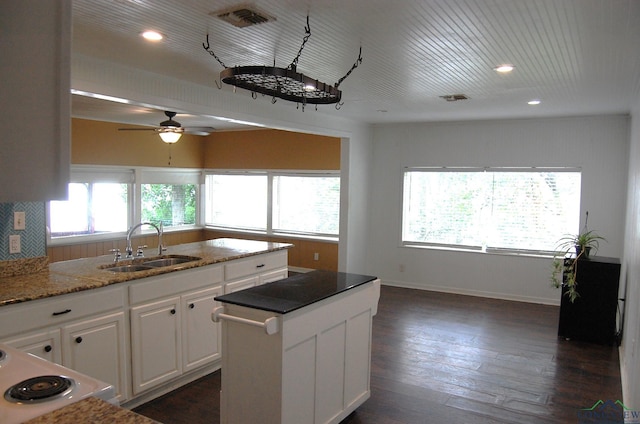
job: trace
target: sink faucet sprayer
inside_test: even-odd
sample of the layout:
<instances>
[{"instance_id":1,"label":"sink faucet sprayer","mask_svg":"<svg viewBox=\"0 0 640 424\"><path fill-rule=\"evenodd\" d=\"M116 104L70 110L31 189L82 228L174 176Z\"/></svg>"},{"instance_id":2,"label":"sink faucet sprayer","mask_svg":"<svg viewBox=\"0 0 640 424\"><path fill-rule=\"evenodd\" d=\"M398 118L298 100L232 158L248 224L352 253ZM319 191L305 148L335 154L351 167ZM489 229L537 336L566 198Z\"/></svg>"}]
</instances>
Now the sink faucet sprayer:
<instances>
[{"instance_id":1,"label":"sink faucet sprayer","mask_svg":"<svg viewBox=\"0 0 640 424\"><path fill-rule=\"evenodd\" d=\"M158 236L158 253L160 256L165 249L163 245L162 239L163 233L163 225L161 221L159 226L158 226L150 222L142 222L131 227L128 231L126 239L127 244L126 249L126 258L133 258L133 249L131 243L131 237L134 231L144 225L148 225L153 227L156 229ZM142 256L142 251L140 246L137 252L137 256Z\"/></svg>"}]
</instances>

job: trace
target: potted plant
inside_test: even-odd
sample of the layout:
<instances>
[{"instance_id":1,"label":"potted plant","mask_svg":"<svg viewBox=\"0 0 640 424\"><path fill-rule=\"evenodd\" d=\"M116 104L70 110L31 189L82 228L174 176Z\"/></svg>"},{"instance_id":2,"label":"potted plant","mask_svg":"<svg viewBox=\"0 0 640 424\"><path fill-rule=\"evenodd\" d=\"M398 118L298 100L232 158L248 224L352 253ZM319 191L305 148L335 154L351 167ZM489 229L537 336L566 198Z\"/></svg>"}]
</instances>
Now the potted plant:
<instances>
[{"instance_id":1,"label":"potted plant","mask_svg":"<svg viewBox=\"0 0 640 424\"><path fill-rule=\"evenodd\" d=\"M579 295L576 289L578 283L577 278L579 258L588 258L592 251L595 253L599 246L599 241L606 241L606 239L600 236L592 230L587 230L585 223L585 229L580 233L576 235L568 235L560 239L556 248L557 254L554 256L552 278L551 276L552 285L556 288L565 287L567 288L566 294L573 303ZM575 250L575 256L572 254Z\"/></svg>"}]
</instances>

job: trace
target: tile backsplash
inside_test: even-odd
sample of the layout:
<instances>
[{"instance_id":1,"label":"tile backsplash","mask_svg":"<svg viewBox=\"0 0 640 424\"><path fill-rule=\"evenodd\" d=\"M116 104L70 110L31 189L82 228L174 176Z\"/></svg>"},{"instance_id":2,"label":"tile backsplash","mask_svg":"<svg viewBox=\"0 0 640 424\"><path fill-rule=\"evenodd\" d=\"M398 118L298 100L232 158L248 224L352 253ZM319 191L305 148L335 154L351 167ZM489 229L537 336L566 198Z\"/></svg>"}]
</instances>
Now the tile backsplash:
<instances>
[{"instance_id":1,"label":"tile backsplash","mask_svg":"<svg viewBox=\"0 0 640 424\"><path fill-rule=\"evenodd\" d=\"M46 256L47 252L46 247L46 227L45 202L17 202L15 203L0 203L0 261ZM25 230L20 230L14 229L14 212L25 212ZM20 235L20 253L14 254L10 254L10 246L9 235Z\"/></svg>"}]
</instances>

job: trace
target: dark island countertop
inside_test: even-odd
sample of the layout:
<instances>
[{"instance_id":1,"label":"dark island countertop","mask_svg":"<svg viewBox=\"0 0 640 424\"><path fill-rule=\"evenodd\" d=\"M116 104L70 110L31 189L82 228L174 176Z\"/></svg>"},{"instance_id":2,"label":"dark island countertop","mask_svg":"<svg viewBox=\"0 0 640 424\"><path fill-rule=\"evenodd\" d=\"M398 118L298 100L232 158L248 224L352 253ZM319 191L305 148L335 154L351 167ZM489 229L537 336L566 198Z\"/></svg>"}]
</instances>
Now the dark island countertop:
<instances>
[{"instance_id":1,"label":"dark island countertop","mask_svg":"<svg viewBox=\"0 0 640 424\"><path fill-rule=\"evenodd\" d=\"M262 285L216 297L215 300L226 303L284 314L291 312L374 280L378 277L357 274L320 270L295 275L285 279Z\"/></svg>"}]
</instances>

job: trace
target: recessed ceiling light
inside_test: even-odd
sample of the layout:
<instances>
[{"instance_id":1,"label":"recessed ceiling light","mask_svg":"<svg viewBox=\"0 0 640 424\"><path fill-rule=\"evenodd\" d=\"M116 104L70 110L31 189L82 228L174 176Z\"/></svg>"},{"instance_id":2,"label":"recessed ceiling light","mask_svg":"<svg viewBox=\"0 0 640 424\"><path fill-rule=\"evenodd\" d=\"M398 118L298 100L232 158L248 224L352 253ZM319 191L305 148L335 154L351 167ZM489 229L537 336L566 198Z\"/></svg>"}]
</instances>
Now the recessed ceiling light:
<instances>
[{"instance_id":1,"label":"recessed ceiling light","mask_svg":"<svg viewBox=\"0 0 640 424\"><path fill-rule=\"evenodd\" d=\"M504 65L500 65L494 68L495 71L501 73L506 73L510 72L514 70L515 66L510 64L502 64Z\"/></svg>"},{"instance_id":2,"label":"recessed ceiling light","mask_svg":"<svg viewBox=\"0 0 640 424\"><path fill-rule=\"evenodd\" d=\"M163 35L158 32L150 30L141 33L141 36L145 39L149 41L159 41L163 39Z\"/></svg>"},{"instance_id":3,"label":"recessed ceiling light","mask_svg":"<svg viewBox=\"0 0 640 424\"><path fill-rule=\"evenodd\" d=\"M535 100L531 100L527 102L529 106L530 105L539 105L541 102L541 100L537 99L533 99Z\"/></svg>"}]
</instances>

